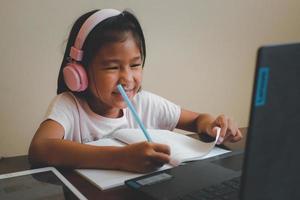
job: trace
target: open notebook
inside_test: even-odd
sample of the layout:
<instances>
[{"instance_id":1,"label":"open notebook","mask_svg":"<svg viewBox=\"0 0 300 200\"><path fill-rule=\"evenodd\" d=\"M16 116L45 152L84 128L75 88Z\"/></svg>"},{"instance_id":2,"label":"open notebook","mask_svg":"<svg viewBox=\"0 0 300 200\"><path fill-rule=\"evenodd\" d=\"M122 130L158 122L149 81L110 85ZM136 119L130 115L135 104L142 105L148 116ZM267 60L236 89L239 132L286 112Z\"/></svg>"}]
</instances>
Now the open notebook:
<instances>
[{"instance_id":1,"label":"open notebook","mask_svg":"<svg viewBox=\"0 0 300 200\"><path fill-rule=\"evenodd\" d=\"M148 129L148 131L153 141L153 142L166 144L170 146L171 156L172 163L163 166L159 170L167 169L175 166L183 162L198 160L222 154L229 152L229 151L216 147L215 146L220 134L220 129L218 129L218 133L215 141L208 143L206 143L196 139L194 139L185 135L170 131L164 130ZM77 172L98 187L103 190L118 186L123 185L125 180L137 177L145 174L143 174L114 170L90 169L76 169ZM146 139L144 135L140 129L121 129L113 133L111 138L102 139L88 143L87 144L99 146L122 146L138 142L145 141Z\"/></svg>"}]
</instances>

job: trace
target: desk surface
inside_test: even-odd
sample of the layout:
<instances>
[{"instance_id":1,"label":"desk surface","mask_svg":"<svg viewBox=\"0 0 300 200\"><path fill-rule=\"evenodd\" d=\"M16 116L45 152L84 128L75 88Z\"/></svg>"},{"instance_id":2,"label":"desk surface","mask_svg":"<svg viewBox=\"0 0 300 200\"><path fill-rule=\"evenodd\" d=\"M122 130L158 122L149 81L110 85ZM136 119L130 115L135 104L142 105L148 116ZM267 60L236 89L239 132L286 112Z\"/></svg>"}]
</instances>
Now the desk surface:
<instances>
[{"instance_id":1,"label":"desk surface","mask_svg":"<svg viewBox=\"0 0 300 200\"><path fill-rule=\"evenodd\" d=\"M122 186L115 188L103 191L100 190L85 179L72 170L68 170L58 169L83 195L89 199L105 199L109 200L112 199L116 200L135 199L145 199L145 197L139 195L139 194L124 186ZM31 169L28 159L27 155L23 156L18 156L14 157L4 158L0 160L0 174L9 173L18 171ZM243 149L245 145L247 128L240 128L244 136L242 140L236 143L226 143L224 144L228 149L235 150Z\"/></svg>"}]
</instances>

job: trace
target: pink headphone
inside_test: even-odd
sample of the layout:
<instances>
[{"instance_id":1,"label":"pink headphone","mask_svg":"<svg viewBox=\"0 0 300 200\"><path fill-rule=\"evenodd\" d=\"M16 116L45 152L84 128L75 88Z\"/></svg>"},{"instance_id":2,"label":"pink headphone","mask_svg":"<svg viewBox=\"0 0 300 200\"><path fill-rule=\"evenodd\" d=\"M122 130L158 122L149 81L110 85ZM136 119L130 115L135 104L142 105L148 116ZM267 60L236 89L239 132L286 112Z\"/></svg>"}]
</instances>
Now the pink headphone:
<instances>
[{"instance_id":1,"label":"pink headphone","mask_svg":"<svg viewBox=\"0 0 300 200\"><path fill-rule=\"evenodd\" d=\"M69 54L73 62L68 63L64 68L63 70L64 80L69 89L72 91L78 92L83 91L87 88L88 84L88 79L87 74L83 66L76 62L82 61L83 56L83 52L81 49L83 45L85 40L94 27L101 22L106 19L121 14L121 12L117 10L113 9L103 9L101 10L96 12L89 17L84 23L80 29L75 41L75 44L71 47L70 54Z\"/></svg>"}]
</instances>

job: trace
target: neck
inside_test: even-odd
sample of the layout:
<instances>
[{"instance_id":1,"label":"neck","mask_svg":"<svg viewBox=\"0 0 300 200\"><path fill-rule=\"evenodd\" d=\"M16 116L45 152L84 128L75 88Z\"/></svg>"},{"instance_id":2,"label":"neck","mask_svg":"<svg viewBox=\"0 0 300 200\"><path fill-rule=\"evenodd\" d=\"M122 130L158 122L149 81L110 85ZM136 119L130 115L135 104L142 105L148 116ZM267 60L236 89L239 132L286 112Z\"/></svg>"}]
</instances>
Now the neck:
<instances>
[{"instance_id":1,"label":"neck","mask_svg":"<svg viewBox=\"0 0 300 200\"><path fill-rule=\"evenodd\" d=\"M99 99L91 97L90 98L86 98L88 104L92 111L97 114L104 117L111 118L118 118L123 116L123 112L122 109L111 107L102 103Z\"/></svg>"}]
</instances>

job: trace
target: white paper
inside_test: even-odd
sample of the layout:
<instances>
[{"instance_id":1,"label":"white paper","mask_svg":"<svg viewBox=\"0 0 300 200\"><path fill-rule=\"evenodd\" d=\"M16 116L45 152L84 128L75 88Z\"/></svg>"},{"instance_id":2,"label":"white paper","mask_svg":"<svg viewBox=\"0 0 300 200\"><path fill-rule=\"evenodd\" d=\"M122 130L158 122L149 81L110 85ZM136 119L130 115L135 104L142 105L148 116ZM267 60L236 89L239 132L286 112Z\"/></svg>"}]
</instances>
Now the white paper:
<instances>
[{"instance_id":1,"label":"white paper","mask_svg":"<svg viewBox=\"0 0 300 200\"><path fill-rule=\"evenodd\" d=\"M81 175L85 177L93 184L97 187L102 190L104 190L112 188L123 185L126 180L134 178L141 176L146 174L143 174L124 171L112 170L90 169L76 169L77 172ZM211 152L202 158L200 160L230 152L230 151L222 149L218 147L214 147ZM168 164L169 165L165 165L158 170L156 171L160 171L174 167Z\"/></svg>"},{"instance_id":2,"label":"white paper","mask_svg":"<svg viewBox=\"0 0 300 200\"><path fill-rule=\"evenodd\" d=\"M89 181L102 190L104 190L115 187L123 185L126 180L138 177L145 174L136 173L123 171L113 170L91 169L75 169L79 174L87 178ZM182 137L178 136L180 134L174 134L166 137L166 135L157 138L153 141L156 142L163 143L163 141L167 142L171 140L170 137L174 140L178 140L178 146L177 150L173 148L173 154L170 155L176 155L176 151L182 148L180 142L185 143L185 145L192 145L195 150L186 150L184 155L196 155L193 160L200 160L230 152L230 151L226 150L216 147L214 147L219 136L219 130L215 141L211 143L203 143L208 145L204 147L193 146L199 144L198 140L191 138L187 136ZM113 139L102 139L88 144L102 146L124 146L119 142L118 142ZM166 164L157 171L168 169L174 167L170 164ZM173 165L179 164L178 160L173 159ZM197 150L202 151L201 157L199 152L193 152ZM145 140L141 134L141 141ZM162 141L157 141L158 138L164 140ZM192 140L182 139L186 137ZM164 132L160 132L161 136ZM132 144L136 141L131 141ZM174 143L171 145L175 147Z\"/></svg>"},{"instance_id":3,"label":"white paper","mask_svg":"<svg viewBox=\"0 0 300 200\"><path fill-rule=\"evenodd\" d=\"M153 141L153 142L165 144L169 145L171 152L172 165L177 165L183 162L197 160L208 154L216 144L219 138L220 134L220 128L217 128L217 136L213 142L207 143L195 139L182 134L180 134L166 130L159 130L149 129L148 131ZM132 144L138 142L147 141L142 131L138 129L123 129L116 132L112 135L117 139L128 144Z\"/></svg>"}]
</instances>

